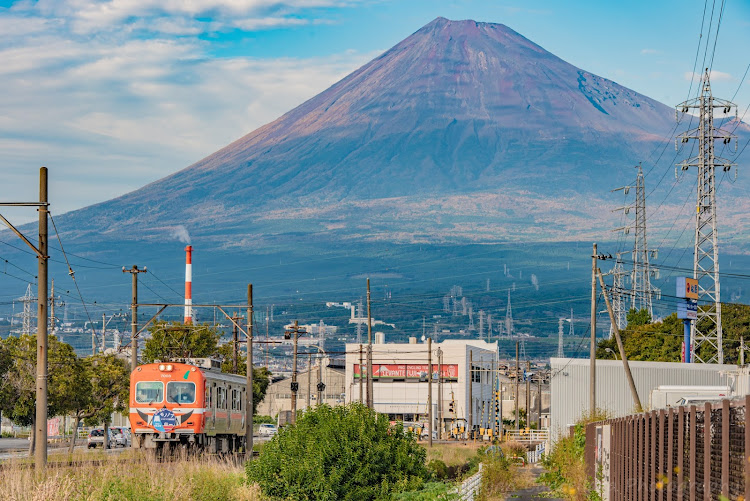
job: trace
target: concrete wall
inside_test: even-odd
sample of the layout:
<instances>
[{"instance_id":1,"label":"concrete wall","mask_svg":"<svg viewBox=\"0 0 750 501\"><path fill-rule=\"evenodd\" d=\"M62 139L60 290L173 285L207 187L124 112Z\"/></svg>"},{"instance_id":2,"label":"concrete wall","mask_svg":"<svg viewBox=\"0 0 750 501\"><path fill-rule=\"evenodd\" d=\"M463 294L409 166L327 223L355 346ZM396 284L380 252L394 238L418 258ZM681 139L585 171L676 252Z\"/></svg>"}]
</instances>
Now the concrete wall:
<instances>
[{"instance_id":1,"label":"concrete wall","mask_svg":"<svg viewBox=\"0 0 750 501\"><path fill-rule=\"evenodd\" d=\"M585 414L589 413L589 359L551 358L551 436L553 443L561 433L566 433L569 426L574 424ZM698 385L703 386L732 385L727 373L737 370L737 365L715 364L692 364L657 362L641 362L635 361L629 363L642 405L647 408L651 390L660 385ZM635 407L623 368L622 362L613 360L596 360L596 388L597 408L608 412L611 417L619 417L635 413Z\"/></svg>"}]
</instances>

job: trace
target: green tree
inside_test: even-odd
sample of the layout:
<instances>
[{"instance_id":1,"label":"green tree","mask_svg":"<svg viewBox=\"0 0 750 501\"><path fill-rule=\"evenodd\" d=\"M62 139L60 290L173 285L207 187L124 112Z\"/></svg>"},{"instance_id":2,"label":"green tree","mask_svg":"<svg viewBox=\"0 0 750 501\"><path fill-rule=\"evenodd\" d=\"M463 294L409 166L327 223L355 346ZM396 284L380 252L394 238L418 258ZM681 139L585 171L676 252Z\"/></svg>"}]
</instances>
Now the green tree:
<instances>
[{"instance_id":1,"label":"green tree","mask_svg":"<svg viewBox=\"0 0 750 501\"><path fill-rule=\"evenodd\" d=\"M630 309L626 316L626 320L629 327L642 326L651 323L651 317L647 309L635 310L637 309Z\"/></svg>"},{"instance_id":2,"label":"green tree","mask_svg":"<svg viewBox=\"0 0 750 501\"><path fill-rule=\"evenodd\" d=\"M249 481L260 485L264 494L272 498L303 500L365 500L388 499L393 493L420 488L429 475L425 465L426 451L416 443L416 437L399 427L390 428L387 416L375 412L360 404L333 407L322 405L305 412L295 424L284 429L264 446L263 452L258 459L247 463L246 468Z\"/></svg>"},{"instance_id":3,"label":"green tree","mask_svg":"<svg viewBox=\"0 0 750 501\"><path fill-rule=\"evenodd\" d=\"M2 386L0 404L3 414L19 425L36 427L36 370L37 356L36 335L23 335L19 337L9 337L3 343L11 360L10 364L0 384ZM75 373L79 360L71 346L61 342L54 336L49 336L48 347L48 413L50 417L67 413L71 410L71 404L79 390L76 383ZM28 454L32 454L35 446L33 433Z\"/></svg>"},{"instance_id":4,"label":"green tree","mask_svg":"<svg viewBox=\"0 0 750 501\"><path fill-rule=\"evenodd\" d=\"M194 325L177 322L170 322L163 321L154 323L149 329L151 336L146 342L142 354L143 361L150 364L155 360L166 360L174 358L195 358L208 357L217 353L217 347L221 334L218 330L206 323Z\"/></svg>"},{"instance_id":5,"label":"green tree","mask_svg":"<svg viewBox=\"0 0 750 501\"><path fill-rule=\"evenodd\" d=\"M261 367L253 366L253 412L257 413L257 407L264 398L269 385L272 373L265 367ZM235 373L233 369L233 354L231 342L218 346L216 355L222 359L221 371L227 373ZM246 375L246 363L247 357L238 352L238 365L236 374L242 375Z\"/></svg>"},{"instance_id":6,"label":"green tree","mask_svg":"<svg viewBox=\"0 0 750 501\"><path fill-rule=\"evenodd\" d=\"M75 421L75 429L77 429L82 419L87 425L108 424L112 412L122 412L127 408L129 400L129 382L130 372L129 367L125 361L112 355L96 355L80 361L78 372L76 377L81 390L76 395L75 401L70 403ZM75 445L75 432L70 445L71 454Z\"/></svg>"}]
</instances>

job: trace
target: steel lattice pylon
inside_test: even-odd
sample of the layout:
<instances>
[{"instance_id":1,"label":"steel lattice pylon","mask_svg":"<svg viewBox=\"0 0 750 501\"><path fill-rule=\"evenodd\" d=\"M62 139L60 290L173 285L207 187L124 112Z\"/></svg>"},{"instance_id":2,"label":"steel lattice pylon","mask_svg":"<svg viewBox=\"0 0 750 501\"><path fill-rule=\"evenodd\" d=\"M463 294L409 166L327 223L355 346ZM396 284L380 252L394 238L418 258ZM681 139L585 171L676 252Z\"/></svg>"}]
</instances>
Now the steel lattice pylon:
<instances>
[{"instance_id":1,"label":"steel lattice pylon","mask_svg":"<svg viewBox=\"0 0 750 501\"><path fill-rule=\"evenodd\" d=\"M558 333L558 345L557 358L564 358L563 341L564 324L565 318L559 318Z\"/></svg>"},{"instance_id":2,"label":"steel lattice pylon","mask_svg":"<svg viewBox=\"0 0 750 501\"><path fill-rule=\"evenodd\" d=\"M654 292L650 282L651 272L649 257L650 252L647 245L646 218L645 183L642 169L639 164L636 182L635 225L635 239L632 257L633 261L631 309L638 311L645 309L649 315L653 319L653 308L652 299Z\"/></svg>"},{"instance_id":3,"label":"steel lattice pylon","mask_svg":"<svg viewBox=\"0 0 750 501\"><path fill-rule=\"evenodd\" d=\"M715 167L721 167L725 173L736 164L715 155L715 140L722 140L726 145L734 136L714 126L714 108L722 108L726 115L734 108L737 120L737 107L733 103L713 97L711 92L708 68L702 78L700 95L677 106L677 112L687 113L692 109L698 110L699 127L690 130L677 137L683 143L697 139L699 147L698 155L685 160L678 165L684 171L691 167L698 167L697 197L694 254L693 278L698 280L699 307L696 320L692 321L691 334L691 359L697 362L708 363L724 361L719 270L719 249L717 228ZM704 353L704 359L699 354L699 348L705 345L713 347L708 356Z\"/></svg>"}]
</instances>

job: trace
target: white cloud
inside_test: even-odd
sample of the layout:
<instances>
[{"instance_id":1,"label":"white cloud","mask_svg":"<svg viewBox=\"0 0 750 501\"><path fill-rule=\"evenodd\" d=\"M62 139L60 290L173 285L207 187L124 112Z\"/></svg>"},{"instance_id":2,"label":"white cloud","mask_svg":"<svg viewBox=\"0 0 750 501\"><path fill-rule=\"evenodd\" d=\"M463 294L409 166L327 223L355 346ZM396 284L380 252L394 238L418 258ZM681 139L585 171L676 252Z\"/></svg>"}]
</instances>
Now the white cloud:
<instances>
[{"instance_id":1,"label":"white cloud","mask_svg":"<svg viewBox=\"0 0 750 501\"><path fill-rule=\"evenodd\" d=\"M13 198L35 182L39 165L47 165L56 188L52 190L56 213L112 198L179 170L274 119L323 90L376 55L348 51L327 57L299 59L214 58L211 43L197 36L226 28L252 30L327 21L304 18L294 9L339 3L333 0L242 1L238 0L112 0L101 4L87 0L25 0L0 13L0 32L13 35L0 38L0 73L4 82L0 99L0 170L4 175L0 198ZM148 17L143 14L159 11L186 15ZM270 5L285 7L270 14L262 9ZM211 16L199 19L192 17L214 9ZM222 17L218 11L243 14ZM123 24L106 25L127 18Z\"/></svg>"},{"instance_id":2,"label":"white cloud","mask_svg":"<svg viewBox=\"0 0 750 501\"><path fill-rule=\"evenodd\" d=\"M644 55L649 55L659 54L663 53L659 50L647 48L643 48L640 53Z\"/></svg>"},{"instance_id":3,"label":"white cloud","mask_svg":"<svg viewBox=\"0 0 750 501\"><path fill-rule=\"evenodd\" d=\"M711 70L709 76L711 82L719 82L732 81L733 79L731 74L718 71L714 70ZM684 79L687 81L700 81L704 75L702 73L684 72Z\"/></svg>"}]
</instances>

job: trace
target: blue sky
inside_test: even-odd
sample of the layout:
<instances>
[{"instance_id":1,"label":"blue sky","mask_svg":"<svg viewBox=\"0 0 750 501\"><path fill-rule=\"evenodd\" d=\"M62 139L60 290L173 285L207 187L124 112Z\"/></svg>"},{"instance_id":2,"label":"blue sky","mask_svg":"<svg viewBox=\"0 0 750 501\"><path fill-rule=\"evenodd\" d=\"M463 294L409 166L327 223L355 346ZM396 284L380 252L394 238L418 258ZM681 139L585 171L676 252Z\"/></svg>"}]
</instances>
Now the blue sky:
<instances>
[{"instance_id":1,"label":"blue sky","mask_svg":"<svg viewBox=\"0 0 750 501\"><path fill-rule=\"evenodd\" d=\"M670 105L683 101L687 96L703 20L704 24L698 63L700 68L707 41L710 60L720 11L724 7L713 67L714 95L736 99L741 115L750 103L750 76L739 85L750 60L750 3L746 0L627 2L578 1L372 0L0 0L0 71L4 88L0 96L0 167L3 177L0 199L33 199L38 166L47 164L51 173L53 210L58 213L112 198L179 170L273 119L314 95L439 16L502 23L573 64ZM32 219L34 214L18 213L17 218Z\"/></svg>"}]
</instances>

